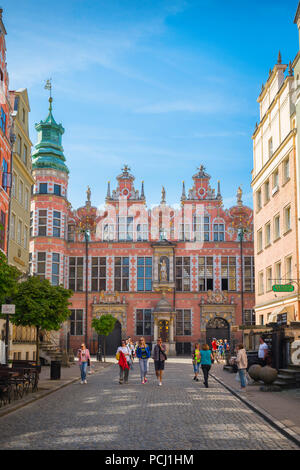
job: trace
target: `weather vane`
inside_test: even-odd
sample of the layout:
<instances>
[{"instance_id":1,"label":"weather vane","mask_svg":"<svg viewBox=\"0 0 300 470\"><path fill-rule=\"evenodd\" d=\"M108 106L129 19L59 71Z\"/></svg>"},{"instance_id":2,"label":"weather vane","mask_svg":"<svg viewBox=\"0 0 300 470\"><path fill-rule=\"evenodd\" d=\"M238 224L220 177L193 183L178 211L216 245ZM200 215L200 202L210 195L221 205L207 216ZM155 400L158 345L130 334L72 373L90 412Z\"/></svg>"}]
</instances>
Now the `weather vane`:
<instances>
[{"instance_id":1,"label":"weather vane","mask_svg":"<svg viewBox=\"0 0 300 470\"><path fill-rule=\"evenodd\" d=\"M49 101L50 104L49 111L53 110L52 109L52 103L53 99L51 94L52 88L52 79L50 78L46 80L46 85L45 83L44 89L45 89L49 90L50 94Z\"/></svg>"},{"instance_id":2,"label":"weather vane","mask_svg":"<svg viewBox=\"0 0 300 470\"><path fill-rule=\"evenodd\" d=\"M50 91L50 99L52 96L51 97L52 83L52 78L50 78L46 80L46 84L45 84L44 88Z\"/></svg>"}]
</instances>

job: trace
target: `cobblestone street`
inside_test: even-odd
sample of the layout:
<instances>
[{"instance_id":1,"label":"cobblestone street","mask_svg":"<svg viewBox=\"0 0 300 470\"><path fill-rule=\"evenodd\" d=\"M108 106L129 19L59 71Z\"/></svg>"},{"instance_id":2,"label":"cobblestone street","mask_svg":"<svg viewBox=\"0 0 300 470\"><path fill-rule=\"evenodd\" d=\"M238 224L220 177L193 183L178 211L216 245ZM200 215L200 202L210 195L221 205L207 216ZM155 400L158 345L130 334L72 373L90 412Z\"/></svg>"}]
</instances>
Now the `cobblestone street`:
<instances>
[{"instance_id":1,"label":"cobblestone street","mask_svg":"<svg viewBox=\"0 0 300 470\"><path fill-rule=\"evenodd\" d=\"M150 365L149 382L145 385L140 384L138 363L134 363L134 370L130 372L129 385L118 385L118 365L106 368L100 373L88 377L88 385L83 385L77 382L8 415L0 418L1 433L0 449L126 449L173 450L220 449L298 449L298 447L269 425L211 377L210 388L205 389L202 380L194 383L190 361L177 362L170 360L166 365L163 386L158 388L152 361Z\"/></svg>"}]
</instances>

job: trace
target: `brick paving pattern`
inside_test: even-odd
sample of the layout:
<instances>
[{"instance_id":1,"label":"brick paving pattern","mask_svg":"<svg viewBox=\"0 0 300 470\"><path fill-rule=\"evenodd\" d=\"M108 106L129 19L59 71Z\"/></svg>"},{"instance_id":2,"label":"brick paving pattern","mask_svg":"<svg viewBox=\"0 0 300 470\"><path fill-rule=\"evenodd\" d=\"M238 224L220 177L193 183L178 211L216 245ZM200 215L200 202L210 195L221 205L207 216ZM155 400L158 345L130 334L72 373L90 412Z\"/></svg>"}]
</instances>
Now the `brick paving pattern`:
<instances>
[{"instance_id":1,"label":"brick paving pattern","mask_svg":"<svg viewBox=\"0 0 300 470\"><path fill-rule=\"evenodd\" d=\"M193 382L192 365L169 361L166 365L163 387L158 387L151 360L149 380L145 385L140 384L138 363L134 363L134 371L130 372L128 385L118 385L118 366L114 365L105 369L100 373L89 376L87 386L76 382L54 393L0 419L1 427L5 432L0 433L0 449L99 449L114 450L137 449L159 450L234 449L281 450L298 449L298 447L273 428L214 380L210 378L210 388L206 389L201 381Z\"/></svg>"}]
</instances>

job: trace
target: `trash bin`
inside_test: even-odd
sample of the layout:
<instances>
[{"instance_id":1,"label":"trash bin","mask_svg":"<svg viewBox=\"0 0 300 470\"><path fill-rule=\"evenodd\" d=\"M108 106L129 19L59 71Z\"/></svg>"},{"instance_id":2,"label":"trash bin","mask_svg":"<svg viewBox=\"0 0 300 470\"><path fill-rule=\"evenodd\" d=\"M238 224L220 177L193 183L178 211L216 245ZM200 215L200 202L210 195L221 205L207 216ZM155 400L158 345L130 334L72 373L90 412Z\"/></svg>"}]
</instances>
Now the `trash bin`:
<instances>
[{"instance_id":1,"label":"trash bin","mask_svg":"<svg viewBox=\"0 0 300 470\"><path fill-rule=\"evenodd\" d=\"M59 380L61 376L61 361L51 361L50 378L52 380Z\"/></svg>"}]
</instances>

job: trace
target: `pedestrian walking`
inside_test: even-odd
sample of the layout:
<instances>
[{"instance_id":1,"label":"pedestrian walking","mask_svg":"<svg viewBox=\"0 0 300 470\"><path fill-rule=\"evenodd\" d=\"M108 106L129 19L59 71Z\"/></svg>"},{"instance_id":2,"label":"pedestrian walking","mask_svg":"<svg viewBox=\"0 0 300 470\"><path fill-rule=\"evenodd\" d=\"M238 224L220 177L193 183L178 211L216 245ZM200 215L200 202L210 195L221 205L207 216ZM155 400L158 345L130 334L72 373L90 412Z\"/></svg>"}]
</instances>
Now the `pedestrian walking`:
<instances>
[{"instance_id":1,"label":"pedestrian walking","mask_svg":"<svg viewBox=\"0 0 300 470\"><path fill-rule=\"evenodd\" d=\"M144 384L148 381L146 377L148 368L148 359L150 358L151 354L149 347L145 344L145 340L143 337L139 340L139 344L136 350L136 355L139 360L140 369L141 377L141 383Z\"/></svg>"},{"instance_id":2,"label":"pedestrian walking","mask_svg":"<svg viewBox=\"0 0 300 470\"><path fill-rule=\"evenodd\" d=\"M166 346L162 344L162 339L158 337L157 342L157 343L154 347L153 352L153 356L155 368L156 376L158 380L158 385L161 386L162 384L162 379L165 363L166 358L167 360L166 350Z\"/></svg>"},{"instance_id":3,"label":"pedestrian walking","mask_svg":"<svg viewBox=\"0 0 300 470\"><path fill-rule=\"evenodd\" d=\"M218 346L216 339L217 338L213 338L213 340L211 344L212 346L213 359L217 361L218 362L217 354Z\"/></svg>"},{"instance_id":4,"label":"pedestrian walking","mask_svg":"<svg viewBox=\"0 0 300 470\"><path fill-rule=\"evenodd\" d=\"M259 364L263 366L264 366L267 364L268 346L265 342L263 337L261 336L259 339L259 344L260 342L258 353Z\"/></svg>"},{"instance_id":5,"label":"pedestrian walking","mask_svg":"<svg viewBox=\"0 0 300 470\"><path fill-rule=\"evenodd\" d=\"M213 356L212 352L207 344L203 344L202 349L200 351L200 362L203 373L204 379L204 384L207 389L208 387L208 379L209 371L211 367Z\"/></svg>"},{"instance_id":6,"label":"pedestrian walking","mask_svg":"<svg viewBox=\"0 0 300 470\"><path fill-rule=\"evenodd\" d=\"M84 343L81 344L81 349L79 349L77 355L79 360L79 364L81 375L81 384L87 384L86 376L87 372L88 361L90 361L90 354Z\"/></svg>"},{"instance_id":7,"label":"pedestrian walking","mask_svg":"<svg viewBox=\"0 0 300 470\"><path fill-rule=\"evenodd\" d=\"M245 391L246 389L246 372L248 364L248 361L246 351L243 344L242 343L237 346L238 353L237 351L237 353L236 362L241 385L241 391Z\"/></svg>"},{"instance_id":8,"label":"pedestrian walking","mask_svg":"<svg viewBox=\"0 0 300 470\"><path fill-rule=\"evenodd\" d=\"M135 355L135 347L133 342L131 338L128 338L128 343L127 345L129 348L131 356L131 360L132 366L131 368L133 368L133 363Z\"/></svg>"},{"instance_id":9,"label":"pedestrian walking","mask_svg":"<svg viewBox=\"0 0 300 470\"><path fill-rule=\"evenodd\" d=\"M129 371L130 366L131 358L130 350L126 344L126 340L122 340L121 342L121 346L119 346L116 353L116 357L118 361L120 370L119 381L120 384L123 384L123 380L126 385L128 383Z\"/></svg>"},{"instance_id":10,"label":"pedestrian walking","mask_svg":"<svg viewBox=\"0 0 300 470\"><path fill-rule=\"evenodd\" d=\"M195 345L193 353L193 362L194 376L193 380L198 381L199 381L198 377L200 365L200 347L199 343L195 343Z\"/></svg>"}]
</instances>

